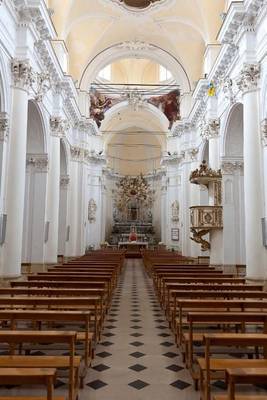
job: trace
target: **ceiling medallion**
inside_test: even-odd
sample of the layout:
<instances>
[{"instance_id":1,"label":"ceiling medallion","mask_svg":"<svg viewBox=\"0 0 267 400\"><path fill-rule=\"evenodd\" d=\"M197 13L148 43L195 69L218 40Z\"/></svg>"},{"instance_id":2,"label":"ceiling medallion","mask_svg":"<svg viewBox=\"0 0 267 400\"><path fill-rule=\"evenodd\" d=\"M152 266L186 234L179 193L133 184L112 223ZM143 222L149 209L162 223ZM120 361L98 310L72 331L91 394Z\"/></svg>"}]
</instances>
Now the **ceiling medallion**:
<instances>
[{"instance_id":1,"label":"ceiling medallion","mask_svg":"<svg viewBox=\"0 0 267 400\"><path fill-rule=\"evenodd\" d=\"M140 15L140 13L148 12L149 11L156 10L164 6L172 4L176 1L174 0L102 0L103 2L111 4L116 5L128 12Z\"/></svg>"}]
</instances>

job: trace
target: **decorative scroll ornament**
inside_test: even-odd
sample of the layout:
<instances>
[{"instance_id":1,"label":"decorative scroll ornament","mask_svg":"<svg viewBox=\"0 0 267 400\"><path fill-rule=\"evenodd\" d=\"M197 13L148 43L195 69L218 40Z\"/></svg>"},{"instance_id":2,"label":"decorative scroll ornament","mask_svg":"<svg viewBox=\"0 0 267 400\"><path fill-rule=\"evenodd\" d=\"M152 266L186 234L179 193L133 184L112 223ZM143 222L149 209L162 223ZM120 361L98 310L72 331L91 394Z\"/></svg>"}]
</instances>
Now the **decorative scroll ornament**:
<instances>
[{"instance_id":1,"label":"decorative scroll ornament","mask_svg":"<svg viewBox=\"0 0 267 400\"><path fill-rule=\"evenodd\" d=\"M126 41L119 44L118 47L124 50L129 50L134 52L152 50L156 50L157 48L151 44L143 41L135 40L133 41Z\"/></svg>"},{"instance_id":2,"label":"decorative scroll ornament","mask_svg":"<svg viewBox=\"0 0 267 400\"><path fill-rule=\"evenodd\" d=\"M71 157L73 161L83 161L84 157L84 149L81 148L77 146L71 146L70 150L71 154Z\"/></svg>"},{"instance_id":3,"label":"decorative scroll ornament","mask_svg":"<svg viewBox=\"0 0 267 400\"><path fill-rule=\"evenodd\" d=\"M265 118L261 123L261 135L263 146L267 146L267 118Z\"/></svg>"},{"instance_id":4,"label":"decorative scroll ornament","mask_svg":"<svg viewBox=\"0 0 267 400\"><path fill-rule=\"evenodd\" d=\"M234 174L235 171L239 170L243 170L244 164L242 161L224 161L221 166L222 173L228 175L226 174L232 175L230 174Z\"/></svg>"},{"instance_id":5,"label":"decorative scroll ornament","mask_svg":"<svg viewBox=\"0 0 267 400\"><path fill-rule=\"evenodd\" d=\"M37 154L29 153L27 154L26 163L26 169L28 170L30 169L35 171L33 172L37 172L42 173L48 172L48 167L49 163L48 158L48 154Z\"/></svg>"},{"instance_id":6,"label":"decorative scroll ornament","mask_svg":"<svg viewBox=\"0 0 267 400\"><path fill-rule=\"evenodd\" d=\"M214 118L216 119L209 119L207 122L204 118L200 127L201 131L200 134L203 139L208 140L216 137L219 135L220 127L220 119L218 118Z\"/></svg>"},{"instance_id":7,"label":"decorative scroll ornament","mask_svg":"<svg viewBox=\"0 0 267 400\"><path fill-rule=\"evenodd\" d=\"M258 82L260 78L260 64L256 63L254 64L244 64L239 77L236 82L239 89L243 92L244 92L257 89L258 85Z\"/></svg>"},{"instance_id":8,"label":"decorative scroll ornament","mask_svg":"<svg viewBox=\"0 0 267 400\"><path fill-rule=\"evenodd\" d=\"M59 116L51 116L50 119L50 127L52 136L60 137L64 137L65 136L65 132L70 128L69 122L65 119Z\"/></svg>"},{"instance_id":9,"label":"decorative scroll ornament","mask_svg":"<svg viewBox=\"0 0 267 400\"><path fill-rule=\"evenodd\" d=\"M176 200L172 203L171 207L172 217L172 221L175 222L179 222L179 210L180 208L178 200Z\"/></svg>"},{"instance_id":10,"label":"decorative scroll ornament","mask_svg":"<svg viewBox=\"0 0 267 400\"><path fill-rule=\"evenodd\" d=\"M190 158L192 161L196 161L197 160L197 156L199 152L199 149L197 148L193 148L189 150L188 153L190 157Z\"/></svg>"},{"instance_id":11,"label":"decorative scroll ornament","mask_svg":"<svg viewBox=\"0 0 267 400\"><path fill-rule=\"evenodd\" d=\"M230 104L233 104L235 100L235 95L233 89L233 81L231 78L227 77L225 79L221 81L222 88L226 98L227 99L229 100Z\"/></svg>"},{"instance_id":12,"label":"decorative scroll ornament","mask_svg":"<svg viewBox=\"0 0 267 400\"><path fill-rule=\"evenodd\" d=\"M52 87L51 78L49 74L50 73L36 73L35 80L32 85L32 87L35 93L35 99L37 102L41 102L46 94L51 88Z\"/></svg>"},{"instance_id":13,"label":"decorative scroll ornament","mask_svg":"<svg viewBox=\"0 0 267 400\"><path fill-rule=\"evenodd\" d=\"M201 244L201 251L206 251L210 250L210 243L202 237L209 233L209 229L203 229L198 231L194 228L191 228L191 231L193 235L190 239L199 244Z\"/></svg>"},{"instance_id":14,"label":"decorative scroll ornament","mask_svg":"<svg viewBox=\"0 0 267 400\"><path fill-rule=\"evenodd\" d=\"M27 89L32 86L32 85L34 81L34 74L31 66L30 65L29 60L23 60L13 59L11 65L11 70L13 78L14 84L17 87L19 87Z\"/></svg>"},{"instance_id":15,"label":"decorative scroll ornament","mask_svg":"<svg viewBox=\"0 0 267 400\"><path fill-rule=\"evenodd\" d=\"M208 182L213 180L222 179L222 174L220 169L216 171L208 167L207 161L203 160L199 168L191 172L190 177L189 179L191 183L200 184L202 183L202 181Z\"/></svg>"},{"instance_id":16,"label":"decorative scroll ornament","mask_svg":"<svg viewBox=\"0 0 267 400\"><path fill-rule=\"evenodd\" d=\"M61 175L60 178L60 188L63 189L67 189L69 185L70 181L70 176L68 175Z\"/></svg>"},{"instance_id":17,"label":"decorative scroll ornament","mask_svg":"<svg viewBox=\"0 0 267 400\"><path fill-rule=\"evenodd\" d=\"M88 220L90 223L94 223L96 221L96 217L97 205L94 199L91 198L89 201L88 206Z\"/></svg>"},{"instance_id":18,"label":"decorative scroll ornament","mask_svg":"<svg viewBox=\"0 0 267 400\"><path fill-rule=\"evenodd\" d=\"M132 89L134 90L127 91L125 96L125 100L128 101L129 106L130 106L135 110L133 111L137 111L144 106L147 102L147 100L141 95L137 89Z\"/></svg>"},{"instance_id":19,"label":"decorative scroll ornament","mask_svg":"<svg viewBox=\"0 0 267 400\"><path fill-rule=\"evenodd\" d=\"M5 112L0 112L0 141L5 141L7 139L8 133L9 123L8 114Z\"/></svg>"}]
</instances>

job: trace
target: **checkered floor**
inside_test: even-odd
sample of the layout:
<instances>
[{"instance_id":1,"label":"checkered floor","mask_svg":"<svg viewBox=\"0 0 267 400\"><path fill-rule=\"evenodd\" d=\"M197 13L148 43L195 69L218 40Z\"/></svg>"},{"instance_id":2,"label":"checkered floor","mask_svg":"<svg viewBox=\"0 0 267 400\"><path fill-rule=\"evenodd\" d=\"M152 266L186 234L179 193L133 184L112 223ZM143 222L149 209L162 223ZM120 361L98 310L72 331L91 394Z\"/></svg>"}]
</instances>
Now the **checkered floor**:
<instances>
[{"instance_id":1,"label":"checkered floor","mask_svg":"<svg viewBox=\"0 0 267 400\"><path fill-rule=\"evenodd\" d=\"M141 260L129 259L114 297L111 309L105 325L101 343L98 345L92 369L87 375L86 388L81 393L80 399L103 400L132 400L145 399L162 400L162 398L188 400L198 399L200 395L193 390L191 377L184 367L174 342L174 338L169 330L164 317L156 299L151 281L146 274Z\"/></svg>"},{"instance_id":2,"label":"checkered floor","mask_svg":"<svg viewBox=\"0 0 267 400\"><path fill-rule=\"evenodd\" d=\"M181 357L155 296L151 280L147 277L141 260L130 259L126 261L126 266L113 299L112 306L106 321L102 339L96 350L96 355L92 367L88 372L85 381L84 389L80 390L79 400L160 400L165 399L172 400L194 400L199 399L199 393L194 390L189 372L184 367ZM29 389L12 387L5 388L1 387L0 392L1 396L29 395ZM57 381L56 388L56 395L67 395L66 379L60 377ZM213 391L222 391L225 387L224 381L213 382ZM40 391L30 389L31 395L39 395ZM31 354L45 354L38 351Z\"/></svg>"}]
</instances>

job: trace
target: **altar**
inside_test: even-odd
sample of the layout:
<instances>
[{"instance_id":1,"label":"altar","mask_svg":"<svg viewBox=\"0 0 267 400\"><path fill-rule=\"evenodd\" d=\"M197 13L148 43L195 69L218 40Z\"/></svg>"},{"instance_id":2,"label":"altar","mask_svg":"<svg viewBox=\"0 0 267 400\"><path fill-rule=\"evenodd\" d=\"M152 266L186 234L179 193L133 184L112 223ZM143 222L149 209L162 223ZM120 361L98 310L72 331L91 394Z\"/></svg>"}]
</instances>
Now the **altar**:
<instances>
[{"instance_id":1,"label":"altar","mask_svg":"<svg viewBox=\"0 0 267 400\"><path fill-rule=\"evenodd\" d=\"M142 249L147 249L148 247L148 242L143 242L139 241L133 242L126 241L128 242L120 242L118 243L118 247L119 249L123 249L135 251L139 251Z\"/></svg>"}]
</instances>

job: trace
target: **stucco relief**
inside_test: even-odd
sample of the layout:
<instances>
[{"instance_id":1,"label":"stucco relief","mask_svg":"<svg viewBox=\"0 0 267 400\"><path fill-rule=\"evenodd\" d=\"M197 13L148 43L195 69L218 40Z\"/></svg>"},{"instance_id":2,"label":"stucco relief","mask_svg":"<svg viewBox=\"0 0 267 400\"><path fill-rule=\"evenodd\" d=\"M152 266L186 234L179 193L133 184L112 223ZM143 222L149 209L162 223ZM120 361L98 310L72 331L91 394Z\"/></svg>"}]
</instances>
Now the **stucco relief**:
<instances>
[{"instance_id":1,"label":"stucco relief","mask_svg":"<svg viewBox=\"0 0 267 400\"><path fill-rule=\"evenodd\" d=\"M91 198L89 201L88 206L88 219L90 223L94 223L96 221L96 217L97 205L94 199Z\"/></svg>"}]
</instances>

